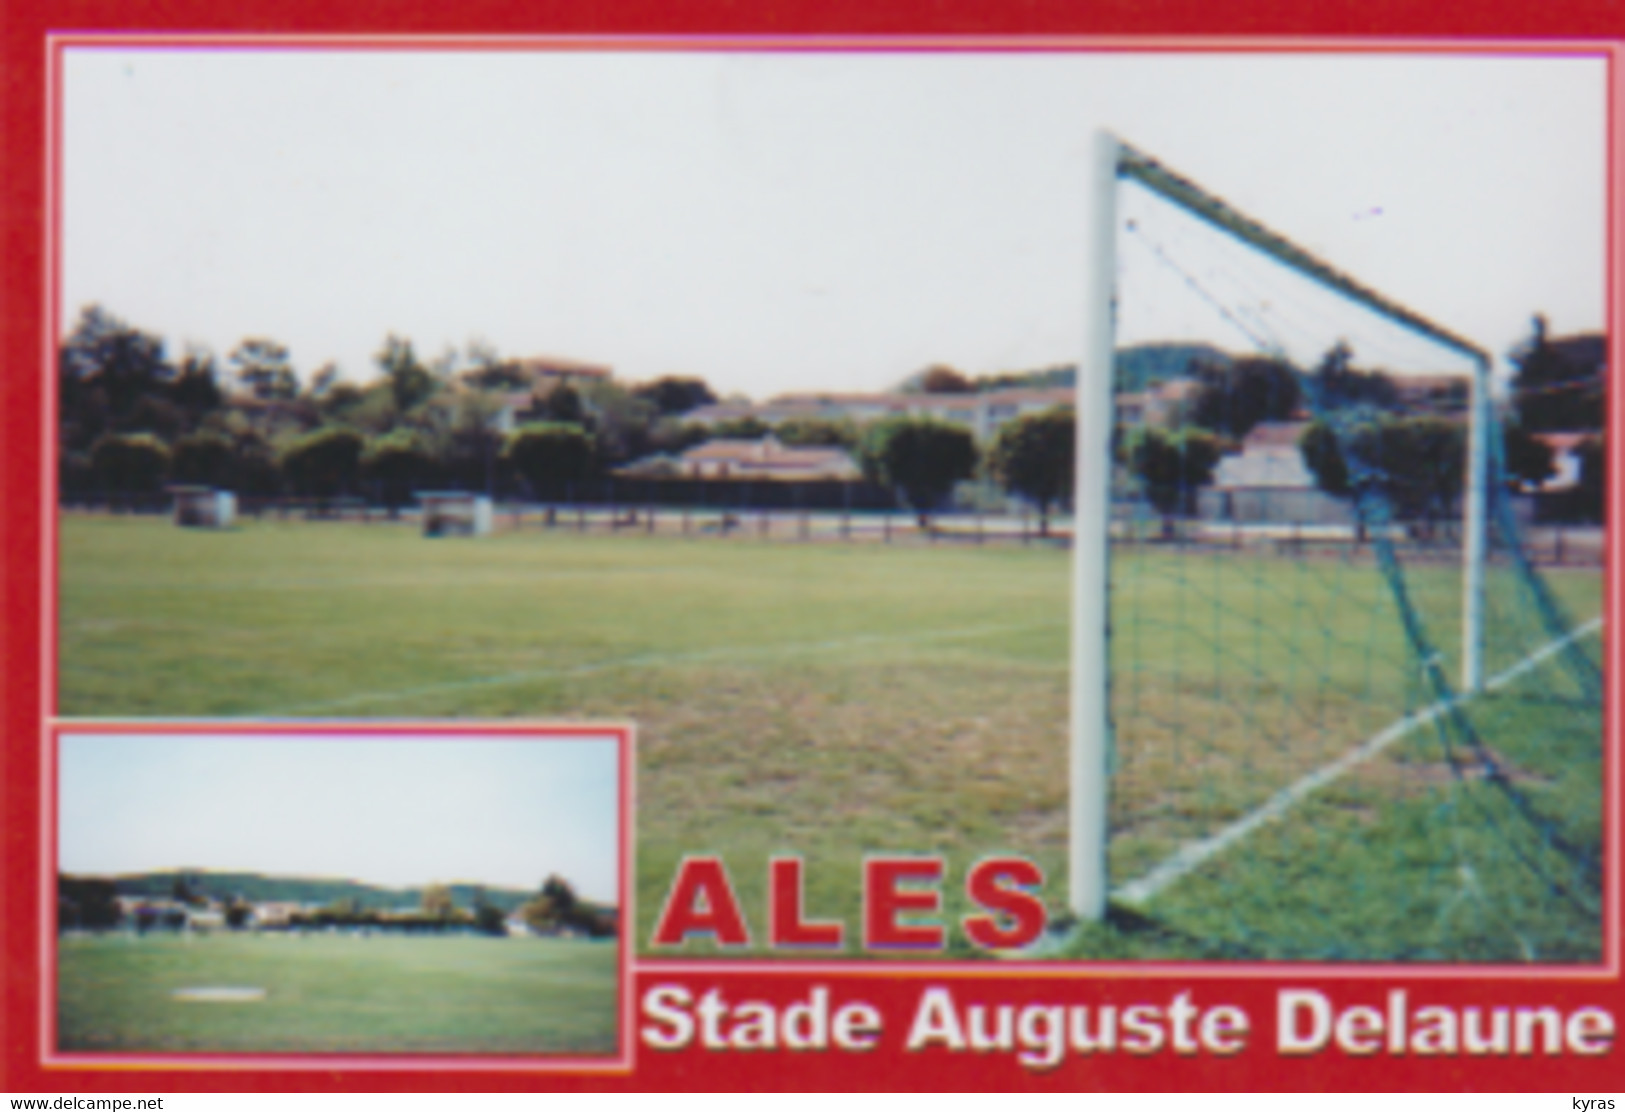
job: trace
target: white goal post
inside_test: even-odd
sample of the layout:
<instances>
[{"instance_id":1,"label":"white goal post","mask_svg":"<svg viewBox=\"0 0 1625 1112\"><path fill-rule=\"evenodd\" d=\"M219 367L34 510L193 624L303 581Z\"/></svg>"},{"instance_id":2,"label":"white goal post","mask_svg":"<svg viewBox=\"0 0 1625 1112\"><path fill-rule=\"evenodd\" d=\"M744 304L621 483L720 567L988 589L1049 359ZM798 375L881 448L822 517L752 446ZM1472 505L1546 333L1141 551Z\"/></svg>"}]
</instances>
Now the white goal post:
<instances>
[{"instance_id":1,"label":"white goal post","mask_svg":"<svg viewBox=\"0 0 1625 1112\"><path fill-rule=\"evenodd\" d=\"M1469 359L1473 369L1468 418L1469 434L1463 505L1463 565L1462 694L1478 693L1484 686L1483 644L1490 403L1490 359L1483 350L1365 286L1106 132L1097 133L1090 182L1092 205L1082 357L1077 378L1069 790L1069 896L1071 911L1082 920L1103 920L1108 902L1107 837L1108 771L1111 750L1109 590L1116 295L1117 194L1119 182L1128 178L1208 225L1387 320Z\"/></svg>"}]
</instances>

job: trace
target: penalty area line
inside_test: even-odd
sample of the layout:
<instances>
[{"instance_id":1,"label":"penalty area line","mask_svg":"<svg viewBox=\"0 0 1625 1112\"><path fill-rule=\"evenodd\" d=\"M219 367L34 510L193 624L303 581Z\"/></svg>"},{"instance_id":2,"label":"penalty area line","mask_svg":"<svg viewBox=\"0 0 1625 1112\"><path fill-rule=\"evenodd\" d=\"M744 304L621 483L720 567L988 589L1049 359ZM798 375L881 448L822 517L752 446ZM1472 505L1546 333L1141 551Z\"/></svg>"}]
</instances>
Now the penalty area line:
<instances>
[{"instance_id":1,"label":"penalty area line","mask_svg":"<svg viewBox=\"0 0 1625 1112\"><path fill-rule=\"evenodd\" d=\"M1431 723L1458 705L1472 701L1472 695L1439 701L1414 713L1404 716L1336 760L1312 772L1274 794L1262 806L1207 837L1185 845L1146 874L1113 890L1110 897L1123 904L1142 906L1176 882L1265 825L1281 817L1305 798L1377 755L1417 729ZM1485 691L1496 691L1528 672L1574 642L1601 629L1603 619L1599 616L1539 649L1486 682Z\"/></svg>"}]
</instances>

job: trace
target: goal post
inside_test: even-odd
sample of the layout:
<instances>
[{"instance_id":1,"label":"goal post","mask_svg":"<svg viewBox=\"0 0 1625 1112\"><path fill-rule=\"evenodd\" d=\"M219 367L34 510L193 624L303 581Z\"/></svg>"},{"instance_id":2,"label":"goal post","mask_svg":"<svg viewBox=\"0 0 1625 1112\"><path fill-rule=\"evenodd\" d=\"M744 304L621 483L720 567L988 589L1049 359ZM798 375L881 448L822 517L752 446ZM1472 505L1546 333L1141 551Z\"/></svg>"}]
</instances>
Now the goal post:
<instances>
[{"instance_id":1,"label":"goal post","mask_svg":"<svg viewBox=\"0 0 1625 1112\"><path fill-rule=\"evenodd\" d=\"M1092 172L1089 264L1086 277L1083 356L1077 375L1074 505L1069 848L1068 860L1070 908L1081 919L1096 921L1104 919L1108 898L1107 837L1111 733L1110 686L1110 541L1113 469L1110 465L1114 417L1115 302L1117 183L1123 148L1114 135L1102 130L1096 134Z\"/></svg>"},{"instance_id":2,"label":"goal post","mask_svg":"<svg viewBox=\"0 0 1625 1112\"><path fill-rule=\"evenodd\" d=\"M1090 178L1089 239L1082 348L1077 381L1069 779L1068 875L1070 911L1082 921L1103 920L1111 889L1107 865L1109 781L1113 759L1113 727L1111 705L1111 540L1113 521L1113 449L1117 308L1117 242L1120 183L1130 180L1192 217L1298 275L1403 329L1465 358L1472 368L1467 405L1468 443L1462 484L1462 562L1461 693L1478 693L1485 686L1484 637L1491 422L1490 359L1482 349L1370 288L1109 133L1101 130L1095 137Z\"/></svg>"}]
</instances>

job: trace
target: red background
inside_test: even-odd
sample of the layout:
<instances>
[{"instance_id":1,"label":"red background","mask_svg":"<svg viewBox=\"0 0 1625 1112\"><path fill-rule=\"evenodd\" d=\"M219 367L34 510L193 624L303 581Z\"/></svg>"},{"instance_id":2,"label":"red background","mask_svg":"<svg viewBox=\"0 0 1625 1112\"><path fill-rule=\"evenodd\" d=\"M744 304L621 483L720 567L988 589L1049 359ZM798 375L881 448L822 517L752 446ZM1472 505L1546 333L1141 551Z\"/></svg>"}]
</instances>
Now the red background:
<instances>
[{"instance_id":1,"label":"red background","mask_svg":"<svg viewBox=\"0 0 1625 1112\"><path fill-rule=\"evenodd\" d=\"M887 1014L887 1036L871 1054L660 1052L640 1049L636 1074L620 1078L477 1072L40 1068L37 902L42 669L40 665L42 348L45 322L44 253L45 34L49 31L404 34L545 33L588 35L1110 35L1117 41L1158 35L1158 46L1208 49L1291 36L1291 46L1400 45L1403 38L1625 40L1625 5L1616 0L1450 0L1426 6L1395 0L1099 0L1086 4L1064 0L710 0L552 0L520 6L505 0L273 0L26 3L6 0L0 78L0 256L5 282L0 314L0 817L0 1088L11 1092L294 1090L493 1090L584 1087L679 1088L868 1088L1335 1089L1619 1090L1621 1055L1513 1059L1319 1056L1286 1060L1274 1054L1272 1028L1277 986L1318 987L1340 1001L1380 1004L1388 987L1407 987L1414 1002L1607 1007L1625 1023L1625 994L1618 974L1558 980L1369 977L1357 971L1247 974L1212 966L1175 975L1075 968L1063 973L1024 974L989 966L958 976L954 989L962 1001L1055 1003L1142 1000L1156 1004L1187 988L1199 1004L1233 1003L1249 1011L1255 1027L1249 1050L1234 1058L1120 1055L1068 1059L1059 1070L1034 1074L1007 1055L900 1053L901 1039L922 987L950 979L927 968L901 975L851 965L813 974L761 966L728 972L664 962L646 966L637 983L683 982L697 995L715 984L732 999L794 1000L814 982L829 985L836 999L866 999ZM1610 491L1612 535L1625 516L1620 483ZM1611 775L1619 776L1617 726L1610 712ZM1611 822L1610 875L1617 876L1618 814ZM1619 592L1609 589L1609 627L1617 629ZM1616 641L1609 636L1610 690L1617 684ZM1618 885L1612 891L1611 934L1619 932ZM1612 446L1619 451L1620 409L1614 398ZM1616 253L1612 319L1620 320ZM1169 43L1173 36L1204 36L1200 41Z\"/></svg>"}]
</instances>

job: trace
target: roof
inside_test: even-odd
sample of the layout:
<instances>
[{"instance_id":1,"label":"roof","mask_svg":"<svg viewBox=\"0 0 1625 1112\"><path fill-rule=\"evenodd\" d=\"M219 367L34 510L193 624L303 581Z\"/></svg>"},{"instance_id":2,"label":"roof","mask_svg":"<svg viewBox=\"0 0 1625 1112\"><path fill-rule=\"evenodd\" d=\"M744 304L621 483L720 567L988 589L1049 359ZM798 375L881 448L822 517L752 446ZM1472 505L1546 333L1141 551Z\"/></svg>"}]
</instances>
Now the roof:
<instances>
[{"instance_id":1,"label":"roof","mask_svg":"<svg viewBox=\"0 0 1625 1112\"><path fill-rule=\"evenodd\" d=\"M522 370L537 376L561 376L595 378L610 378L613 370L607 365L549 355L514 358L511 362Z\"/></svg>"},{"instance_id":2,"label":"roof","mask_svg":"<svg viewBox=\"0 0 1625 1112\"><path fill-rule=\"evenodd\" d=\"M1183 400L1196 394L1203 388L1204 384L1197 379L1189 378L1174 378L1151 387L1150 392L1162 400L1173 401Z\"/></svg>"},{"instance_id":3,"label":"roof","mask_svg":"<svg viewBox=\"0 0 1625 1112\"><path fill-rule=\"evenodd\" d=\"M714 403L697 407L681 415L682 420L690 422L713 422L754 415L757 407L749 404L729 403Z\"/></svg>"},{"instance_id":4,"label":"roof","mask_svg":"<svg viewBox=\"0 0 1625 1112\"><path fill-rule=\"evenodd\" d=\"M717 461L810 466L851 463L851 457L843 448L826 446L804 447L786 446L770 435L760 440L719 439L708 441L687 450L681 456L682 462L691 463Z\"/></svg>"},{"instance_id":5,"label":"roof","mask_svg":"<svg viewBox=\"0 0 1625 1112\"><path fill-rule=\"evenodd\" d=\"M826 446L802 447L786 446L770 436L759 440L721 439L709 441L691 448L675 458L662 455L646 457L620 469L620 473L650 477L694 475L703 470L728 471L730 476L790 481L803 481L856 478L861 470L843 448Z\"/></svg>"},{"instance_id":6,"label":"roof","mask_svg":"<svg viewBox=\"0 0 1625 1112\"><path fill-rule=\"evenodd\" d=\"M1556 431L1530 434L1537 440L1547 445L1555 453L1565 453L1574 451L1585 439L1599 436L1599 433L1583 431Z\"/></svg>"}]
</instances>

